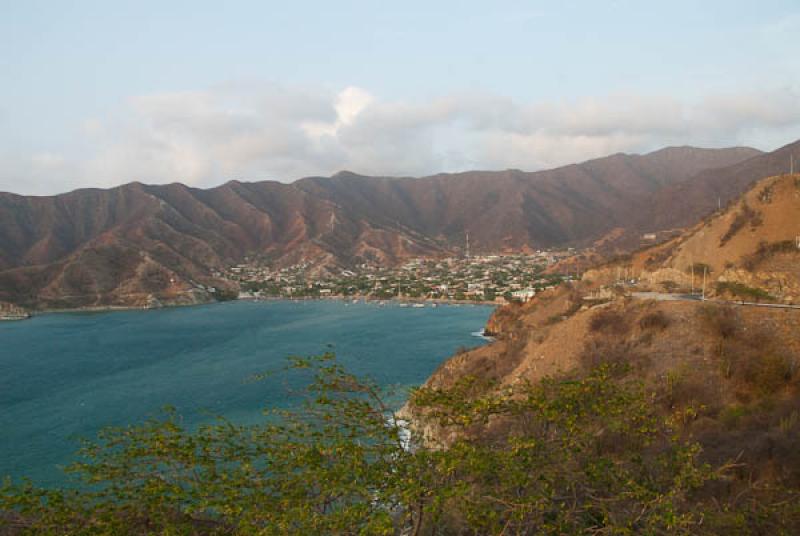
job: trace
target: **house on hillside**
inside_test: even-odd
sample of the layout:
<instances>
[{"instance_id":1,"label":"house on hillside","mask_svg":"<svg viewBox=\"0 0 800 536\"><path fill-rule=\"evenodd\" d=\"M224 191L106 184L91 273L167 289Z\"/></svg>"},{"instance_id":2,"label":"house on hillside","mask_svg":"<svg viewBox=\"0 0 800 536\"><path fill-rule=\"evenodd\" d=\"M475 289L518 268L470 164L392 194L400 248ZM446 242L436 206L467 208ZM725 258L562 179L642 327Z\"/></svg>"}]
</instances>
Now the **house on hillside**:
<instances>
[{"instance_id":1,"label":"house on hillside","mask_svg":"<svg viewBox=\"0 0 800 536\"><path fill-rule=\"evenodd\" d=\"M526 302L534 297L536 293L535 289L529 288L517 290L512 292L512 298L524 302Z\"/></svg>"}]
</instances>

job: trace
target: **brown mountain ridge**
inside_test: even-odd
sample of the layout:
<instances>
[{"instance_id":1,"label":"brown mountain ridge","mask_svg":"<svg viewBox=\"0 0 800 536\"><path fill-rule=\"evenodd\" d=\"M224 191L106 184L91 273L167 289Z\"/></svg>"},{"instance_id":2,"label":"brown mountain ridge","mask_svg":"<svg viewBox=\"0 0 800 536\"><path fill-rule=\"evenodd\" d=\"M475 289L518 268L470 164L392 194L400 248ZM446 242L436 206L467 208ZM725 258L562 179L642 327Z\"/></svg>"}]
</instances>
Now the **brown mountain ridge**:
<instances>
[{"instance_id":1,"label":"brown mountain ridge","mask_svg":"<svg viewBox=\"0 0 800 536\"><path fill-rule=\"evenodd\" d=\"M682 187L699 199L680 211L668 211L647 228L669 228L698 220L720 196L724 202L737 195L753 169L782 162L784 149L764 154L750 148L704 149L676 146L644 155L619 154L547 171L475 171L418 178L367 177L344 171L329 178L311 177L288 184L270 181L247 183L233 181L212 189L197 189L180 184L152 185L133 183L107 190L85 189L55 196L31 197L0 193L0 300L37 309L192 302L211 300L214 296L236 291L211 275L216 271L249 255L262 257L280 266L304 261L319 268L366 262L392 264L411 257L453 254L461 249L467 231L475 252L507 252L590 242L617 228L640 230L643 214Z\"/></svg>"}]
</instances>

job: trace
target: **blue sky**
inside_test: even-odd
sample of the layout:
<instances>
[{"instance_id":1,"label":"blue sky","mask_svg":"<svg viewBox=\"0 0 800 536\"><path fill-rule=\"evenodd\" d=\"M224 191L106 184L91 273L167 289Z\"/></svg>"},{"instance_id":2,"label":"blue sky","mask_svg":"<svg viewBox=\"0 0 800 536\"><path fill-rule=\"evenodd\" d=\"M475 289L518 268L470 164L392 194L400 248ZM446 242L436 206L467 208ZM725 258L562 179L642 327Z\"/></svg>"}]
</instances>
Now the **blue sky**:
<instances>
[{"instance_id":1,"label":"blue sky","mask_svg":"<svg viewBox=\"0 0 800 536\"><path fill-rule=\"evenodd\" d=\"M746 144L769 150L800 137L800 5L797 1L593 2L341 2L0 1L0 190L46 194L92 185L110 186L135 180L215 185L233 178L291 180L310 174L331 174L344 167L362 173L412 175L476 168L543 168L620 151L641 152L672 144L715 146Z\"/></svg>"}]
</instances>

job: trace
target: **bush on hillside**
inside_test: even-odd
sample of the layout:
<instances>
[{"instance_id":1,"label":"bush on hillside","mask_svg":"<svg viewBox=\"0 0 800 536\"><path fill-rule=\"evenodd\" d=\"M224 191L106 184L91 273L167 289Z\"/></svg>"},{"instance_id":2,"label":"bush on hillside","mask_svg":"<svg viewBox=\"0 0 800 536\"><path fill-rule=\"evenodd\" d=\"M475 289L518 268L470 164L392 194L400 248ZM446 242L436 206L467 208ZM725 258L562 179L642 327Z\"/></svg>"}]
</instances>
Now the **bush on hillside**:
<instances>
[{"instance_id":1,"label":"bush on hillside","mask_svg":"<svg viewBox=\"0 0 800 536\"><path fill-rule=\"evenodd\" d=\"M763 187L758 196L758 200L762 203L767 204L771 203L773 199L774 183Z\"/></svg>"},{"instance_id":2,"label":"bush on hillside","mask_svg":"<svg viewBox=\"0 0 800 536\"><path fill-rule=\"evenodd\" d=\"M649 329L656 329L661 330L665 329L670 325L671 321L668 315L660 310L647 313L640 318L639 323L640 328L644 330Z\"/></svg>"},{"instance_id":3,"label":"bush on hillside","mask_svg":"<svg viewBox=\"0 0 800 536\"><path fill-rule=\"evenodd\" d=\"M723 295L728 294L743 300L752 300L759 303L761 300L772 301L776 299L766 291L762 289L748 286L738 282L718 282L716 285L716 293Z\"/></svg>"},{"instance_id":4,"label":"bush on hillside","mask_svg":"<svg viewBox=\"0 0 800 536\"><path fill-rule=\"evenodd\" d=\"M601 332L605 334L620 336L625 334L629 331L630 325L629 321L625 314L614 309L607 308L595 313L590 320L589 325L590 330L594 332Z\"/></svg>"},{"instance_id":5,"label":"bush on hillside","mask_svg":"<svg viewBox=\"0 0 800 536\"><path fill-rule=\"evenodd\" d=\"M698 310L700 319L711 332L713 335L721 337L723 339L729 339L738 333L741 327L741 319L736 309L730 306L722 306L707 304Z\"/></svg>"}]
</instances>

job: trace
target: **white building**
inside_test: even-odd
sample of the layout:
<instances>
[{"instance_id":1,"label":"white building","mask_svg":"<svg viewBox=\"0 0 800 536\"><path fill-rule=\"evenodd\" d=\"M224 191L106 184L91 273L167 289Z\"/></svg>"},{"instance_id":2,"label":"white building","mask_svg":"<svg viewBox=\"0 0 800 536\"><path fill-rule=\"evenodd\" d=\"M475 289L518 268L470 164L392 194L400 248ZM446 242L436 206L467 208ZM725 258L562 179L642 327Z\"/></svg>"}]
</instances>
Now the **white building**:
<instances>
[{"instance_id":1,"label":"white building","mask_svg":"<svg viewBox=\"0 0 800 536\"><path fill-rule=\"evenodd\" d=\"M527 288L519 290L512 292L512 297L523 302L526 302L535 296L536 292L533 288Z\"/></svg>"}]
</instances>

